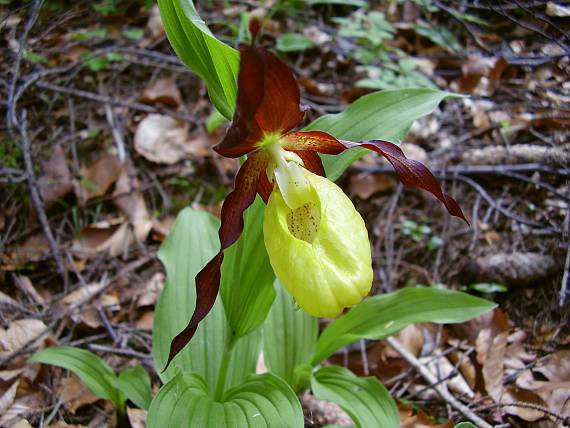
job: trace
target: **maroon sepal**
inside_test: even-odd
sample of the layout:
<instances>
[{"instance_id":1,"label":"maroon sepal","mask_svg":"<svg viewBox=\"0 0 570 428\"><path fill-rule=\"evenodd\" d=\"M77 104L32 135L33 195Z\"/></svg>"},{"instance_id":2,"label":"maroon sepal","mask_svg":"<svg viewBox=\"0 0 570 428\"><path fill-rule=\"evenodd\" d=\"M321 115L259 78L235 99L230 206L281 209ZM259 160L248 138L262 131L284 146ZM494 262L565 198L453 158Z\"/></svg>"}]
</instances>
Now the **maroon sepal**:
<instances>
[{"instance_id":1,"label":"maroon sepal","mask_svg":"<svg viewBox=\"0 0 570 428\"><path fill-rule=\"evenodd\" d=\"M303 120L304 114L300 107L300 92L296 81L290 69L275 55L261 47L245 45L240 45L241 66L238 78L238 92L236 109L232 123L224 138L214 149L220 154L227 157L239 157L256 149L264 134L275 133L281 134L287 132L296 126Z\"/></svg>"},{"instance_id":2,"label":"maroon sepal","mask_svg":"<svg viewBox=\"0 0 570 428\"><path fill-rule=\"evenodd\" d=\"M196 275L196 304L194 312L186 328L172 340L168 360L164 370L166 370L172 360L186 345L192 338L199 324L206 316L213 307L219 290L221 273L221 266L224 256L223 251L239 239L244 227L243 212L254 202L257 191L260 172L267 167L267 158L265 154L255 153L248 158L239 170L235 180L235 188L227 197L223 204L221 214L221 224L219 232L221 247L220 252Z\"/></svg>"}]
</instances>

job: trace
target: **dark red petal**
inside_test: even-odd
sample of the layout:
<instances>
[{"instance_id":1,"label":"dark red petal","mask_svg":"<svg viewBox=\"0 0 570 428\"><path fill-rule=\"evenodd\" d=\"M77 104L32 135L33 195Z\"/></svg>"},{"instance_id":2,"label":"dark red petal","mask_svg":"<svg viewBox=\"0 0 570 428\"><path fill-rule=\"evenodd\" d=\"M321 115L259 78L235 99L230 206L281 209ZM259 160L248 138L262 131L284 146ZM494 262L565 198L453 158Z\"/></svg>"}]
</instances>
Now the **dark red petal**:
<instances>
[{"instance_id":1,"label":"dark red petal","mask_svg":"<svg viewBox=\"0 0 570 428\"><path fill-rule=\"evenodd\" d=\"M299 124L303 119L304 113L300 108L300 94L298 85L289 67L274 54L262 48L255 47L258 51L264 63L265 68L264 73L264 95L262 103L254 116L260 128L264 132L274 132L283 133L290 130Z\"/></svg>"},{"instance_id":2,"label":"dark red petal","mask_svg":"<svg viewBox=\"0 0 570 428\"><path fill-rule=\"evenodd\" d=\"M428 168L418 161L408 159L400 148L391 142L379 140L371 140L355 143L342 141L349 147L364 147L380 154L386 158L392 165L401 181L408 186L421 188L431 193L440 200L444 204L451 215L458 217L469 223L460 207L452 197L444 193L441 188L439 183Z\"/></svg>"},{"instance_id":3,"label":"dark red petal","mask_svg":"<svg viewBox=\"0 0 570 428\"><path fill-rule=\"evenodd\" d=\"M291 132L281 137L280 141L284 149L294 151L315 151L321 153L335 155L341 153L348 148L339 141L339 140L327 133L322 131L301 131L297 132Z\"/></svg>"},{"instance_id":4,"label":"dark red petal","mask_svg":"<svg viewBox=\"0 0 570 428\"><path fill-rule=\"evenodd\" d=\"M260 20L256 17L252 17L249 24L249 29L253 40L255 40L259 32L261 25Z\"/></svg>"},{"instance_id":5,"label":"dark red petal","mask_svg":"<svg viewBox=\"0 0 570 428\"><path fill-rule=\"evenodd\" d=\"M253 150L262 136L262 132L254 118L256 112L262 103L264 94L264 63L257 49L247 45L240 45L240 71L238 77L238 87L237 102L232 123L222 141L213 149L223 156L235 158L246 154Z\"/></svg>"},{"instance_id":6,"label":"dark red petal","mask_svg":"<svg viewBox=\"0 0 570 428\"><path fill-rule=\"evenodd\" d=\"M299 151L292 151L295 153L303 160L304 167L310 171L321 176L325 176L326 174L320 157L317 152L308 150L303 150Z\"/></svg>"},{"instance_id":7,"label":"dark red petal","mask_svg":"<svg viewBox=\"0 0 570 428\"><path fill-rule=\"evenodd\" d=\"M206 316L212 308L218 294L220 282L220 271L225 249L237 241L243 230L244 225L243 213L253 202L256 195L260 171L266 167L267 159L265 155L257 153L249 157L240 169L236 177L234 190L228 195L223 204L221 214L221 224L219 232L221 247L220 252L196 275L196 307L187 327L172 340L168 359L165 370L173 359L193 337L199 324Z\"/></svg>"},{"instance_id":8,"label":"dark red petal","mask_svg":"<svg viewBox=\"0 0 570 428\"><path fill-rule=\"evenodd\" d=\"M273 184L269 180L265 168L260 172L257 190L258 194L261 196L265 203L267 203L271 194L273 190Z\"/></svg>"},{"instance_id":9,"label":"dark red petal","mask_svg":"<svg viewBox=\"0 0 570 428\"><path fill-rule=\"evenodd\" d=\"M287 132L301 122L305 114L300 108L300 95L297 83L290 69L275 55L261 47L245 45L240 45L241 60L238 81L238 93L236 109L232 123L221 143L214 147L217 152L226 157L239 157L255 149L263 134Z\"/></svg>"},{"instance_id":10,"label":"dark red petal","mask_svg":"<svg viewBox=\"0 0 570 428\"><path fill-rule=\"evenodd\" d=\"M392 165L401 181L408 186L421 188L430 192L445 205L450 214L460 218L469 223L456 201L450 196L443 192L438 182L429 169L419 162L407 158L398 146L387 141L377 140L364 141L356 143L338 139L322 131L311 131L307 132L293 132L282 137L283 147L289 150L312 150L327 154L338 154L346 149L354 147L363 147L376 152L385 157Z\"/></svg>"}]
</instances>

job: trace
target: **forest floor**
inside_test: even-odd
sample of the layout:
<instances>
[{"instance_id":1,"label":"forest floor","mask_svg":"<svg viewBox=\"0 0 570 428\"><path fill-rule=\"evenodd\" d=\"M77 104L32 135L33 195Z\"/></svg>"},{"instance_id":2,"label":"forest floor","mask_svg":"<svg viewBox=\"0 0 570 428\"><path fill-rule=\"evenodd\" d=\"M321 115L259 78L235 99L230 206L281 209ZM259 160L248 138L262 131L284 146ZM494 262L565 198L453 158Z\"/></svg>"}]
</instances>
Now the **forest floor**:
<instances>
[{"instance_id":1,"label":"forest floor","mask_svg":"<svg viewBox=\"0 0 570 428\"><path fill-rule=\"evenodd\" d=\"M408 326L391 341L363 341L334 355L330 360L360 374L377 376L399 402L402 426L451 427L459 412L400 354L403 347L477 417L500 427L556 427L570 424L569 236L570 118L570 8L556 2L516 0L492 2L442 0L371 2L367 7L298 1L210 1L197 4L201 16L219 38L234 45L240 36L240 20L247 11L266 17L261 44L274 48L292 68L302 88L302 103L311 107L306 121L343 110L349 103L374 90L423 85L469 96L444 100L434 113L415 122L401 147L408 156L426 163L469 216L470 226L450 217L429 194L401 186L382 159L369 154L351 166L338 181L366 220L373 248L374 294L420 284L460 289L498 302L496 311L463 324L441 326L429 324ZM160 386L151 355L154 305L166 278L156 254L178 212L187 205L219 215L221 202L231 187L239 162L219 157L211 148L223 136L226 123L215 120L204 84L178 61L165 36L157 7L142 0L85 2L0 0L1 97L0 154L0 344L0 426L79 427L113 426L113 405L90 394L76 377L54 367L25 364L36 349L52 344L72 345L93 351L118 370L140 363L150 372L155 390ZM305 396L306 426L345 425L351 421L337 409ZM129 409L132 427L144 427L144 410ZM305 37L282 37L291 32Z\"/></svg>"}]
</instances>

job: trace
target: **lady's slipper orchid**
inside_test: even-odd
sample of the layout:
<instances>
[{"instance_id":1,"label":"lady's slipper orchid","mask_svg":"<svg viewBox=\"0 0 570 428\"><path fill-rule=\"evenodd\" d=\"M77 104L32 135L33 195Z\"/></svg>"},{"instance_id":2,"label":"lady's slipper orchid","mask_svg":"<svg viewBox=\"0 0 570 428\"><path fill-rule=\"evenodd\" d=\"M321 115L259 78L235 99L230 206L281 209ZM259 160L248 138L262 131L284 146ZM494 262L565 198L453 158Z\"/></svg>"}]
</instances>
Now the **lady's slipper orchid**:
<instances>
[{"instance_id":1,"label":"lady's slipper orchid","mask_svg":"<svg viewBox=\"0 0 570 428\"><path fill-rule=\"evenodd\" d=\"M425 189L441 200L450 213L465 220L463 213L454 199L442 192L439 184L430 171L419 162L407 159L398 146L386 141L374 140L355 143L338 139L322 131L290 131L304 119L304 110L300 105L300 92L292 72L278 57L261 47L253 45L240 45L241 66L238 78L237 104L233 120L224 138L214 149L221 155L232 158L248 155L236 177L235 188L224 201L221 213L221 226L219 232L221 250L196 277L197 300L195 310L187 327L172 340L168 363L190 341L200 323L212 308L219 290L221 266L225 249L237 241L244 227L243 213L253 202L258 192L267 204L264 222L264 238L270 261L276 275L302 308L316 316L336 317L345 307L358 303L369 291L372 283L371 252L364 222L346 195L333 183L327 179L318 153L338 154L351 147L363 147L377 152L389 161L404 184ZM260 24L254 20L251 29L254 40Z\"/></svg>"}]
</instances>

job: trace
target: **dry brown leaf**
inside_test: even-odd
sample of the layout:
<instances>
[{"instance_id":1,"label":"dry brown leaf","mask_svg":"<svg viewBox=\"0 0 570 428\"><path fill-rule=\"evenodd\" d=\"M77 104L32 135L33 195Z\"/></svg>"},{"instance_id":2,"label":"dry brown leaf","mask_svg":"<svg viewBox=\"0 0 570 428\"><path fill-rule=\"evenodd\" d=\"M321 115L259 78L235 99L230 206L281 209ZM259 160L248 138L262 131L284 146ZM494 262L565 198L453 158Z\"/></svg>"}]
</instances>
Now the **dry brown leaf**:
<instances>
[{"instance_id":1,"label":"dry brown leaf","mask_svg":"<svg viewBox=\"0 0 570 428\"><path fill-rule=\"evenodd\" d=\"M168 234L171 228L175 221L175 217L170 216L160 220L154 217L152 220L152 226L153 238L159 241L163 241Z\"/></svg>"},{"instance_id":2,"label":"dry brown leaf","mask_svg":"<svg viewBox=\"0 0 570 428\"><path fill-rule=\"evenodd\" d=\"M115 312L120 309L119 299L117 295L106 293L101 295L95 304L95 308L91 307L87 309L82 308L78 308L71 314L71 318L76 322L80 321L87 326L91 328L96 328L101 327L102 323L96 308L104 308L107 310ZM72 292L63 298L61 302L68 307L89 300L103 289L105 285L104 283L93 283L80 288Z\"/></svg>"},{"instance_id":3,"label":"dry brown leaf","mask_svg":"<svg viewBox=\"0 0 570 428\"><path fill-rule=\"evenodd\" d=\"M474 397L474 392L460 373L452 376L455 370L454 366L449 361L445 356L443 356L439 350L435 350L430 356L423 357L419 359L433 375L441 379L447 379L446 383L450 389L458 393L466 396L472 398ZM429 394L433 393L429 390L425 391ZM420 385L419 389L426 389Z\"/></svg>"},{"instance_id":4,"label":"dry brown leaf","mask_svg":"<svg viewBox=\"0 0 570 428\"><path fill-rule=\"evenodd\" d=\"M137 307L155 305L158 299L160 293L164 287L165 278L164 273L160 272L156 272L153 276L145 285L140 294L137 301Z\"/></svg>"},{"instance_id":5,"label":"dry brown leaf","mask_svg":"<svg viewBox=\"0 0 570 428\"><path fill-rule=\"evenodd\" d=\"M545 414L543 412L530 408L524 406L526 403L544 408L548 408L548 405L534 392L515 386L508 386L505 390L502 402L505 404L513 404L513 406L508 406L504 407L505 412L512 415L515 415L529 422L533 422L538 420L544 418ZM523 406L517 406L517 404L522 402Z\"/></svg>"},{"instance_id":6,"label":"dry brown leaf","mask_svg":"<svg viewBox=\"0 0 570 428\"><path fill-rule=\"evenodd\" d=\"M161 38L164 34L164 30L160 13L158 6L154 5L151 9L149 15L149 19L146 25L146 28L150 34L152 40L157 40Z\"/></svg>"},{"instance_id":7,"label":"dry brown leaf","mask_svg":"<svg viewBox=\"0 0 570 428\"><path fill-rule=\"evenodd\" d=\"M108 251L113 256L121 254L124 249L124 245L129 226L125 224L123 219L118 219L111 222L101 222L86 226L80 232L78 237L73 241L72 250L79 255L84 256L92 256L101 252Z\"/></svg>"},{"instance_id":8,"label":"dry brown leaf","mask_svg":"<svg viewBox=\"0 0 570 428\"><path fill-rule=\"evenodd\" d=\"M146 203L139 189L138 181L134 178L130 178L127 172L123 171L117 182L115 190L113 195L115 196L114 203L128 218L130 223L133 227L134 237L134 242L144 242L146 239L152 227L153 222L146 206ZM131 236L130 230L128 231Z\"/></svg>"},{"instance_id":9,"label":"dry brown leaf","mask_svg":"<svg viewBox=\"0 0 570 428\"><path fill-rule=\"evenodd\" d=\"M177 86L175 78L161 78L149 84L144 90L141 100L142 102L150 104L161 104L172 107L176 107L182 104L182 99L181 94Z\"/></svg>"},{"instance_id":10,"label":"dry brown leaf","mask_svg":"<svg viewBox=\"0 0 570 428\"><path fill-rule=\"evenodd\" d=\"M29 421L25 419L21 419L10 427L11 428L33 428L33 427L29 422Z\"/></svg>"},{"instance_id":11,"label":"dry brown leaf","mask_svg":"<svg viewBox=\"0 0 570 428\"><path fill-rule=\"evenodd\" d=\"M62 401L66 409L73 414L81 407L85 405L94 403L100 399L94 395L86 388L84 383L74 374L69 377L61 379L61 381L57 389L58 396Z\"/></svg>"},{"instance_id":12,"label":"dry brown leaf","mask_svg":"<svg viewBox=\"0 0 570 428\"><path fill-rule=\"evenodd\" d=\"M0 304L3 304L11 306L19 306L19 303L11 297L4 293L5 292L0 291Z\"/></svg>"},{"instance_id":13,"label":"dry brown leaf","mask_svg":"<svg viewBox=\"0 0 570 428\"><path fill-rule=\"evenodd\" d=\"M21 380L16 380L0 397L0 415L4 415L14 402L20 381Z\"/></svg>"},{"instance_id":14,"label":"dry brown leaf","mask_svg":"<svg viewBox=\"0 0 570 428\"><path fill-rule=\"evenodd\" d=\"M140 318L137 320L136 325L137 328L146 331L152 331L154 319L154 311L150 310L145 310L147 311L144 311Z\"/></svg>"},{"instance_id":15,"label":"dry brown leaf","mask_svg":"<svg viewBox=\"0 0 570 428\"><path fill-rule=\"evenodd\" d=\"M548 1L546 6L546 10L545 11L546 15L553 17L570 17L570 6L561 4L552 1Z\"/></svg>"},{"instance_id":16,"label":"dry brown leaf","mask_svg":"<svg viewBox=\"0 0 570 428\"><path fill-rule=\"evenodd\" d=\"M122 169L122 164L116 155L104 155L87 167L83 167L81 173L82 179L81 185L75 187L76 196L81 203L84 203L90 199L96 197L103 196L112 184L116 182Z\"/></svg>"},{"instance_id":17,"label":"dry brown leaf","mask_svg":"<svg viewBox=\"0 0 570 428\"><path fill-rule=\"evenodd\" d=\"M53 152L52 156L46 161L41 162L42 175L38 178L38 185L46 209L49 209L59 199L70 193L73 189L72 175L67 164L64 153L60 145L56 145Z\"/></svg>"},{"instance_id":18,"label":"dry brown leaf","mask_svg":"<svg viewBox=\"0 0 570 428\"><path fill-rule=\"evenodd\" d=\"M169 116L158 114L150 114L139 123L135 132L134 141L136 150L140 155L153 162L167 164L173 164L187 157L188 124L184 122L176 120Z\"/></svg>"},{"instance_id":19,"label":"dry brown leaf","mask_svg":"<svg viewBox=\"0 0 570 428\"><path fill-rule=\"evenodd\" d=\"M392 191L395 187L396 183L392 176L385 174L376 174L368 172L361 172L350 177L350 188L351 194L355 195L362 199L366 199L379 192Z\"/></svg>"},{"instance_id":20,"label":"dry brown leaf","mask_svg":"<svg viewBox=\"0 0 570 428\"><path fill-rule=\"evenodd\" d=\"M424 345L424 337L422 331L422 327L416 324L411 324L399 332L396 336L396 338L401 345L408 351L417 357L421 354L422 349Z\"/></svg>"},{"instance_id":21,"label":"dry brown leaf","mask_svg":"<svg viewBox=\"0 0 570 428\"><path fill-rule=\"evenodd\" d=\"M28 277L21 275L19 276L15 276L15 280L17 281L18 285L25 293L28 296L37 304L44 307L48 304L43 297L39 294Z\"/></svg>"},{"instance_id":22,"label":"dry brown leaf","mask_svg":"<svg viewBox=\"0 0 570 428\"><path fill-rule=\"evenodd\" d=\"M398 408L400 416L400 428L449 428L453 427L453 423L450 421L446 422L443 424L438 424L424 412L420 409L417 413L413 408L405 406L399 403L398 404Z\"/></svg>"},{"instance_id":23,"label":"dry brown leaf","mask_svg":"<svg viewBox=\"0 0 570 428\"><path fill-rule=\"evenodd\" d=\"M482 366L483 377L486 390L496 403L500 402L503 391L503 386L504 364L508 334L508 320L506 315L497 308L491 314L487 316L489 323L480 330L475 343L477 355L477 360Z\"/></svg>"},{"instance_id":24,"label":"dry brown leaf","mask_svg":"<svg viewBox=\"0 0 570 428\"><path fill-rule=\"evenodd\" d=\"M36 319L22 319L20 320L12 321L8 329L7 330L0 328L0 357L4 357L19 349L28 342L47 330L47 326L40 320ZM36 341L41 342L43 338L40 338Z\"/></svg>"},{"instance_id":25,"label":"dry brown leaf","mask_svg":"<svg viewBox=\"0 0 570 428\"><path fill-rule=\"evenodd\" d=\"M127 412L128 418L132 428L146 428L147 410L141 409L131 408L127 407Z\"/></svg>"},{"instance_id":26,"label":"dry brown leaf","mask_svg":"<svg viewBox=\"0 0 570 428\"><path fill-rule=\"evenodd\" d=\"M85 428L87 427L83 425L73 424L69 424L66 422L62 420L63 421L58 421L55 423L48 426L48 428Z\"/></svg>"},{"instance_id":27,"label":"dry brown leaf","mask_svg":"<svg viewBox=\"0 0 570 428\"><path fill-rule=\"evenodd\" d=\"M40 261L50 253L49 244L43 232L41 232L31 236L25 240L23 244L6 257L3 257L3 262L2 269L9 270L15 270L18 265Z\"/></svg>"}]
</instances>

